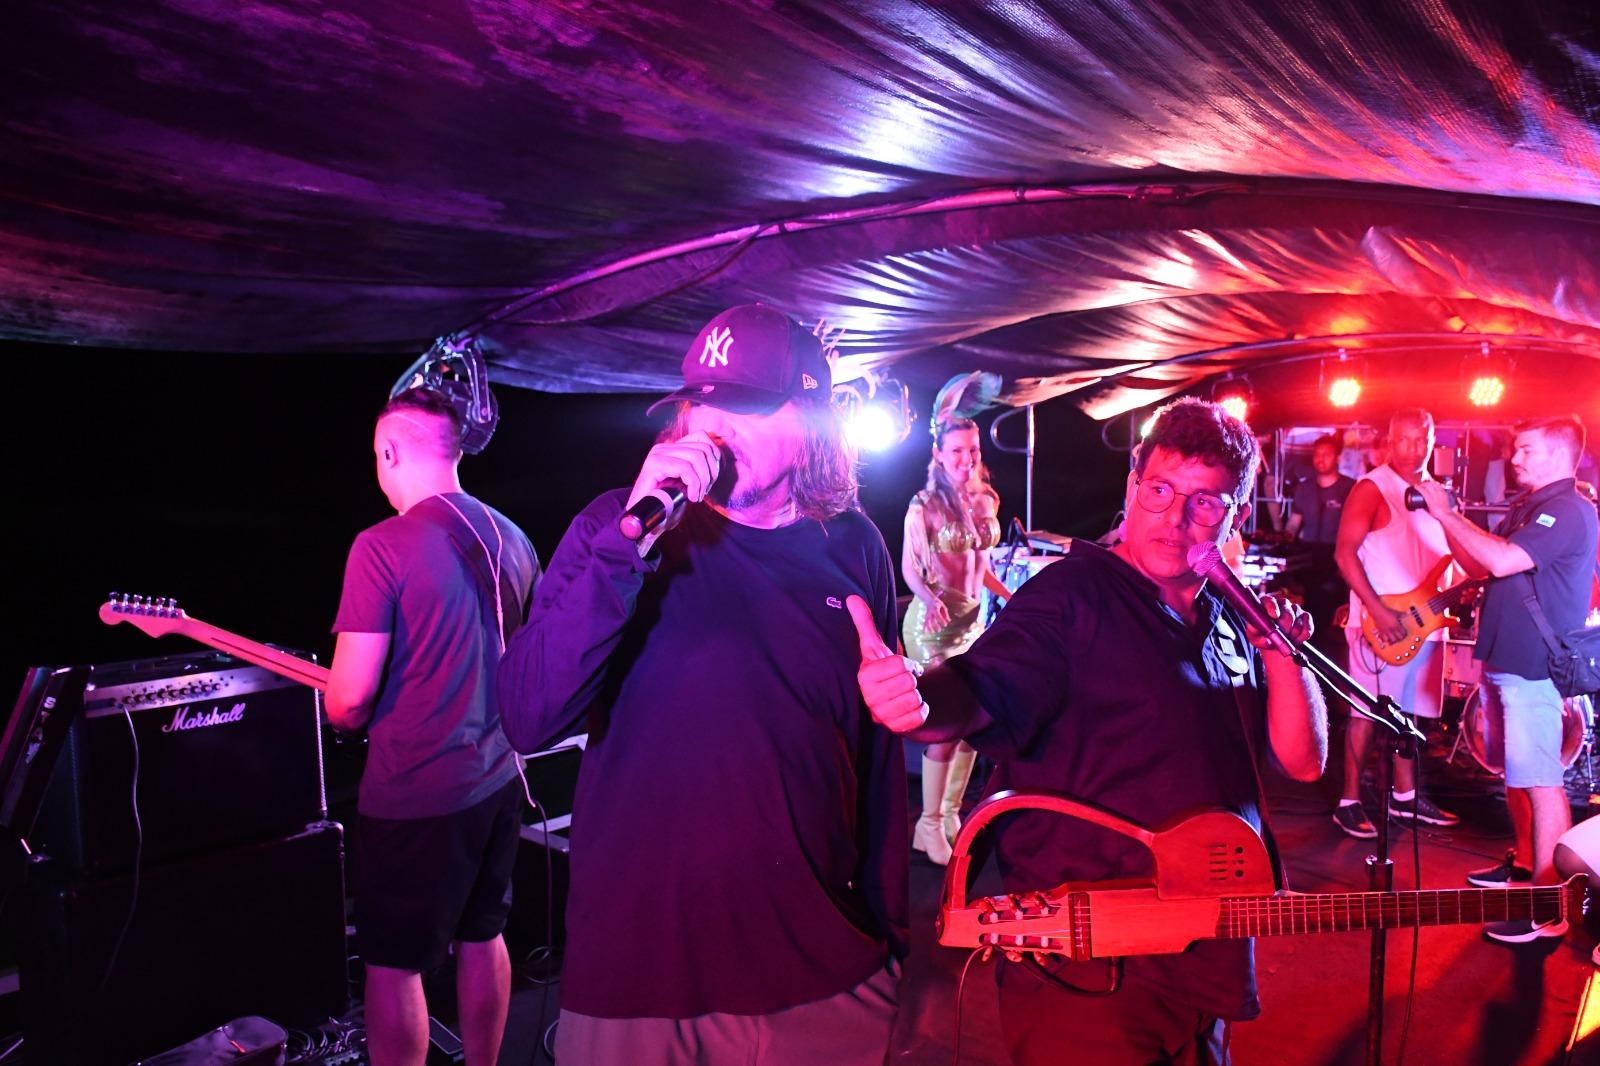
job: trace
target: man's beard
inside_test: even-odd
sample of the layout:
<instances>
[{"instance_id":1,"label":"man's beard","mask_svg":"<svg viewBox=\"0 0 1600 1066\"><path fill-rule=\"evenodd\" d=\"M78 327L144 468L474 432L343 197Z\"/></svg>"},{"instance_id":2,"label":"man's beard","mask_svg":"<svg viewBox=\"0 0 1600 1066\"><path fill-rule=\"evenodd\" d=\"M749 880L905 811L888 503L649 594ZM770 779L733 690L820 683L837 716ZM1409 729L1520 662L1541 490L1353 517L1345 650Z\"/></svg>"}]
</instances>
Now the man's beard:
<instances>
[{"instance_id":1,"label":"man's beard","mask_svg":"<svg viewBox=\"0 0 1600 1066\"><path fill-rule=\"evenodd\" d=\"M720 501L725 500L724 506L730 511L746 511L757 510L774 501L785 502L789 494L790 478L787 474L776 482L765 486L758 486L735 482L724 492L719 492L721 478L717 487L713 492L713 498Z\"/></svg>"}]
</instances>

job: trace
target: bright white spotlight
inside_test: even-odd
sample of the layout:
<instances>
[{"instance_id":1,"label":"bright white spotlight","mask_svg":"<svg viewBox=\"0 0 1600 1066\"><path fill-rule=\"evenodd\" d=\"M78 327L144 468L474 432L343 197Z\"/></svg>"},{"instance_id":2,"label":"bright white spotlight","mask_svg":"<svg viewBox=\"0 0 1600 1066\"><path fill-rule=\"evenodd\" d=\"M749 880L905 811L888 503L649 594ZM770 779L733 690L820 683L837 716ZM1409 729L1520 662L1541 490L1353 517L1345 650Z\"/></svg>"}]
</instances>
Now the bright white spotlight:
<instances>
[{"instance_id":1,"label":"bright white spotlight","mask_svg":"<svg viewBox=\"0 0 1600 1066\"><path fill-rule=\"evenodd\" d=\"M901 440L897 415L888 405L880 402L869 402L858 407L848 418L847 431L853 444L862 451L871 452L882 451L895 445Z\"/></svg>"},{"instance_id":2,"label":"bright white spotlight","mask_svg":"<svg viewBox=\"0 0 1600 1066\"><path fill-rule=\"evenodd\" d=\"M1362 389L1361 379L1354 377L1341 377L1332 381L1328 388L1328 398L1332 406L1342 408L1348 408L1358 402Z\"/></svg>"}]
</instances>

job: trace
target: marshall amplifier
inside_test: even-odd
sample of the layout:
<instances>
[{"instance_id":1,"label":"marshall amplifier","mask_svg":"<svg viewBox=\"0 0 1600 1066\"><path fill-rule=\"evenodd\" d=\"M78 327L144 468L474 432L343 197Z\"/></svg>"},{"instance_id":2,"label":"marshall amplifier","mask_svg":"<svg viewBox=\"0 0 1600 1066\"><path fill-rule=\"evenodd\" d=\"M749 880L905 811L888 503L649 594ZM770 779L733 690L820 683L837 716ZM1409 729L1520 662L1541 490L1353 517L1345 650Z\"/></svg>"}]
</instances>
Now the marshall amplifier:
<instances>
[{"instance_id":1,"label":"marshall amplifier","mask_svg":"<svg viewBox=\"0 0 1600 1066\"><path fill-rule=\"evenodd\" d=\"M70 725L30 842L73 873L104 876L132 870L142 828L141 867L223 848L281 837L326 817L318 692L215 651L92 667L80 712Z\"/></svg>"}]
</instances>

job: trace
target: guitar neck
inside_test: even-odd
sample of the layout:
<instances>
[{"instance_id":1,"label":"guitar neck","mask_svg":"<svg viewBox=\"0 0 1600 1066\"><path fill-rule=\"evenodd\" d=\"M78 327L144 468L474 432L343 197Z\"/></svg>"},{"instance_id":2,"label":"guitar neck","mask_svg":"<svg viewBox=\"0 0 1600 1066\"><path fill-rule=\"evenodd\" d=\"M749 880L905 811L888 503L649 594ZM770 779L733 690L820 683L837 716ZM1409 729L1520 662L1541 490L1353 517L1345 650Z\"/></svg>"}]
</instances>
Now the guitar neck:
<instances>
[{"instance_id":1,"label":"guitar neck","mask_svg":"<svg viewBox=\"0 0 1600 1066\"><path fill-rule=\"evenodd\" d=\"M326 668L285 652L216 627L193 618L184 617L175 630L213 648L223 651L287 678L323 691L328 688L329 672Z\"/></svg>"},{"instance_id":2,"label":"guitar neck","mask_svg":"<svg viewBox=\"0 0 1600 1066\"><path fill-rule=\"evenodd\" d=\"M1225 938L1460 924L1474 924L1515 919L1531 919L1541 922L1555 921L1565 916L1564 885L1525 888L1403 891L1336 894L1289 894L1269 897L1222 899L1216 936Z\"/></svg>"}]
</instances>

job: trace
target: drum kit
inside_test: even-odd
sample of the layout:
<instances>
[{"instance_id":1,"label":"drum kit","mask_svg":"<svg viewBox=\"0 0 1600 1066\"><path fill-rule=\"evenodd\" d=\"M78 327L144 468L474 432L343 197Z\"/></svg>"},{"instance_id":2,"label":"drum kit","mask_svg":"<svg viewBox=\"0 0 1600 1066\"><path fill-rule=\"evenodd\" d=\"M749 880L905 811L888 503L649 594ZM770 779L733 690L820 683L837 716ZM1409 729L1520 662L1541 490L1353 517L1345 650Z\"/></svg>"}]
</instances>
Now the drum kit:
<instances>
[{"instance_id":1,"label":"drum kit","mask_svg":"<svg viewBox=\"0 0 1600 1066\"><path fill-rule=\"evenodd\" d=\"M1493 705L1482 682L1482 663L1472 657L1473 642L1452 639L1446 642L1443 670L1444 696L1462 701L1462 709L1456 742L1450 754L1451 760L1462 749L1487 773L1497 776L1504 775L1504 744L1503 717ZM1561 761L1567 769L1566 786L1571 798L1587 803L1591 796L1600 795L1600 781L1596 772L1595 704L1592 695L1565 698L1562 707Z\"/></svg>"}]
</instances>

